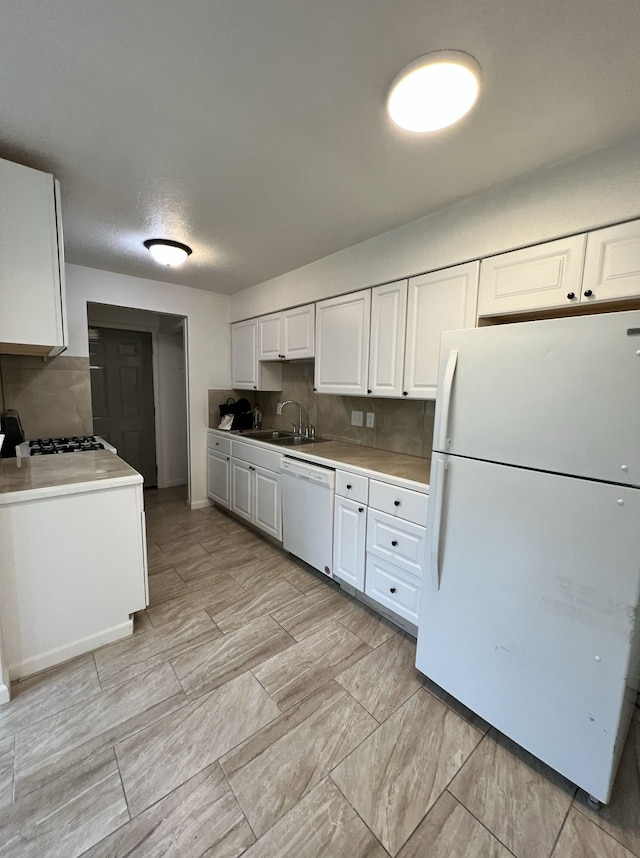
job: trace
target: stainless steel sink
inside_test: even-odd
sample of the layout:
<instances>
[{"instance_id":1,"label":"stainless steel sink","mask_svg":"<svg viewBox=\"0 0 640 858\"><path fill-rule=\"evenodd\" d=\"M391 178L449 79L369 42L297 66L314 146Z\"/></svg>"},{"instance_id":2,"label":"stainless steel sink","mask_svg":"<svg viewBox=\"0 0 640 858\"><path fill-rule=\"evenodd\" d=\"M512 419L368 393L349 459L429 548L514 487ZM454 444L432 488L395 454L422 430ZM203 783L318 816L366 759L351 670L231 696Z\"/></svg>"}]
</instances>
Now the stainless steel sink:
<instances>
[{"instance_id":1,"label":"stainless steel sink","mask_svg":"<svg viewBox=\"0 0 640 858\"><path fill-rule=\"evenodd\" d=\"M251 430L253 431L241 432L238 437L252 438L252 439L268 441L275 441L279 439L290 438L296 437L294 433L289 431L271 430Z\"/></svg>"},{"instance_id":2,"label":"stainless steel sink","mask_svg":"<svg viewBox=\"0 0 640 858\"><path fill-rule=\"evenodd\" d=\"M308 437L297 435L289 435L291 436L276 438L264 438L262 439L268 442L280 446L301 446L323 442L325 439L318 437Z\"/></svg>"}]
</instances>

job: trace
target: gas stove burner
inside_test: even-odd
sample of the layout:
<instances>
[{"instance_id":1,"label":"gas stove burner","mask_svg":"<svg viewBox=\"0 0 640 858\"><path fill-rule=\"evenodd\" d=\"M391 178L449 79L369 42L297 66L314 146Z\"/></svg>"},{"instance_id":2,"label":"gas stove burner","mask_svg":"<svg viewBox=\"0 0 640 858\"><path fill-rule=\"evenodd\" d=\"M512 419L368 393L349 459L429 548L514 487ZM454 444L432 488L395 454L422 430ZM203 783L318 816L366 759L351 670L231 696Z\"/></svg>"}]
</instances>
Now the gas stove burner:
<instances>
[{"instance_id":1,"label":"gas stove burner","mask_svg":"<svg viewBox=\"0 0 640 858\"><path fill-rule=\"evenodd\" d=\"M63 453L69 453L101 450L105 449L105 445L94 436L75 436L71 437L52 438L32 440L28 442L30 455L47 455Z\"/></svg>"}]
</instances>

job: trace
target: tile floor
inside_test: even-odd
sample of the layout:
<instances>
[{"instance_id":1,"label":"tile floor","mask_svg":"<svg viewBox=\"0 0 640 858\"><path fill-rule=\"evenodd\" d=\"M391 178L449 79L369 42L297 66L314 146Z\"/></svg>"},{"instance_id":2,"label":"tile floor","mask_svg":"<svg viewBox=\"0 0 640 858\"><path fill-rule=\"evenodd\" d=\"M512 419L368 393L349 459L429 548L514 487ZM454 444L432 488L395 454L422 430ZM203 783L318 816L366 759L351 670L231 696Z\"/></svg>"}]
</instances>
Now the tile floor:
<instances>
[{"instance_id":1,"label":"tile floor","mask_svg":"<svg viewBox=\"0 0 640 858\"><path fill-rule=\"evenodd\" d=\"M575 787L512 744L414 670L415 641L215 508L187 511L178 489L146 493L151 605L137 617L134 636L13 686L13 701L0 709L0 855L45 858L154 858L158 856L225 858L376 858L389 855L404 858L626 858L640 855L640 719L633 723L611 805L595 814Z\"/></svg>"}]
</instances>

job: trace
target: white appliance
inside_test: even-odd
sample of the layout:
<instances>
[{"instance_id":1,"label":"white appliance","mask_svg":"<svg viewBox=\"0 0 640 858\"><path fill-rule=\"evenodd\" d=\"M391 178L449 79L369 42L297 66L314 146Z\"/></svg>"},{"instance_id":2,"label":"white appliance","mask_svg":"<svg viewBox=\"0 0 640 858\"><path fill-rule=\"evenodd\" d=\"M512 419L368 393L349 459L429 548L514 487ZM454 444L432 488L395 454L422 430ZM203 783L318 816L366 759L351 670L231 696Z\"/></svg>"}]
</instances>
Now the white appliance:
<instances>
[{"instance_id":1,"label":"white appliance","mask_svg":"<svg viewBox=\"0 0 640 858\"><path fill-rule=\"evenodd\" d=\"M16 458L67 453L75 453L93 451L104 449L117 454L116 448L100 436L74 436L31 440L25 441L16 446Z\"/></svg>"},{"instance_id":2,"label":"white appliance","mask_svg":"<svg viewBox=\"0 0 640 858\"><path fill-rule=\"evenodd\" d=\"M510 324L442 334L427 535L428 552L419 617L417 668L516 742L605 804L609 799L638 687L640 558L640 311Z\"/></svg>"},{"instance_id":3,"label":"white appliance","mask_svg":"<svg viewBox=\"0 0 640 858\"><path fill-rule=\"evenodd\" d=\"M310 464L303 461L284 457L281 464L281 480L283 523L283 544L285 549L321 572L332 578L333 515L334 511L335 477L335 470Z\"/></svg>"}]
</instances>

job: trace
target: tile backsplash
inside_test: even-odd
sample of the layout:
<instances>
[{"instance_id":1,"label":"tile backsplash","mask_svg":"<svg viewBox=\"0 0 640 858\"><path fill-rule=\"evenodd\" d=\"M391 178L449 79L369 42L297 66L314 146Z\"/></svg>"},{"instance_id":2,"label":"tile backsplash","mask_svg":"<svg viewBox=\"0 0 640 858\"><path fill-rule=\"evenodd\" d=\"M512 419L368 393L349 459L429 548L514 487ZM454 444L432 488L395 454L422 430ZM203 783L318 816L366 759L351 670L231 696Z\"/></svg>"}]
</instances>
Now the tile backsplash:
<instances>
[{"instance_id":1,"label":"tile backsplash","mask_svg":"<svg viewBox=\"0 0 640 858\"><path fill-rule=\"evenodd\" d=\"M218 390L209 390L209 426L216 428L219 424L218 405L231 396L237 399L245 395L253 405L257 402L263 415L263 425L268 428L291 429L291 423L298 424L298 409L294 406L286 406L282 415L276 413L276 403L291 399L298 401L303 408L303 425L312 424L318 434L336 440L347 441L366 446L430 458L432 445L435 403L431 401L360 397L347 397L313 393L314 361L299 361L283 363L283 390L277 392ZM363 427L351 426L351 410L363 411ZM366 427L366 412L374 412L375 426L371 429Z\"/></svg>"},{"instance_id":2,"label":"tile backsplash","mask_svg":"<svg viewBox=\"0 0 640 858\"><path fill-rule=\"evenodd\" d=\"M34 356L0 355L1 386L4 401L2 409L14 409L18 411L27 439L56 436L92 434L93 430L89 358L60 356L46 359Z\"/></svg>"}]
</instances>

